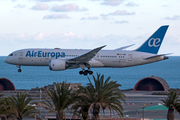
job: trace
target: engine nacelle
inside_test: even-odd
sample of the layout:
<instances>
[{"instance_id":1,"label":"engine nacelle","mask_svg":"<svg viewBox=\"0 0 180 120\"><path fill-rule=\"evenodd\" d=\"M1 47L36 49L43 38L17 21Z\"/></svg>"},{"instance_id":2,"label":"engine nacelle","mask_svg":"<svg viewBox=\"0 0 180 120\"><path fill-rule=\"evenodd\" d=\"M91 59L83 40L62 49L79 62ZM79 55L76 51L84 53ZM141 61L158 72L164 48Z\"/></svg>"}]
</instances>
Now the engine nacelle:
<instances>
[{"instance_id":1,"label":"engine nacelle","mask_svg":"<svg viewBox=\"0 0 180 120\"><path fill-rule=\"evenodd\" d=\"M53 71L58 71L65 70L67 67L66 61L64 60L57 59L53 59L49 61L49 69Z\"/></svg>"}]
</instances>

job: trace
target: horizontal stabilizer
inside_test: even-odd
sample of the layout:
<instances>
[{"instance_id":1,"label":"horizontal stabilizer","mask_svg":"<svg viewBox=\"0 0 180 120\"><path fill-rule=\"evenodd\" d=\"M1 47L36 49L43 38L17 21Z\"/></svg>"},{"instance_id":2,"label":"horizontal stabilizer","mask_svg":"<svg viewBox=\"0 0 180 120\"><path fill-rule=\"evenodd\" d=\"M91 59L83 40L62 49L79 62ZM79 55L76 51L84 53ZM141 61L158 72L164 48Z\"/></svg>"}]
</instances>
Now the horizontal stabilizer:
<instances>
[{"instance_id":1,"label":"horizontal stabilizer","mask_svg":"<svg viewBox=\"0 0 180 120\"><path fill-rule=\"evenodd\" d=\"M119 48L113 50L120 50L120 51L127 48L132 46L136 44L133 44L131 45L126 46Z\"/></svg>"},{"instance_id":2,"label":"horizontal stabilizer","mask_svg":"<svg viewBox=\"0 0 180 120\"><path fill-rule=\"evenodd\" d=\"M163 54L152 56L144 58L144 60L150 59L162 56L169 55L173 53L169 53L167 54ZM167 59L168 59L168 58L167 57Z\"/></svg>"}]
</instances>

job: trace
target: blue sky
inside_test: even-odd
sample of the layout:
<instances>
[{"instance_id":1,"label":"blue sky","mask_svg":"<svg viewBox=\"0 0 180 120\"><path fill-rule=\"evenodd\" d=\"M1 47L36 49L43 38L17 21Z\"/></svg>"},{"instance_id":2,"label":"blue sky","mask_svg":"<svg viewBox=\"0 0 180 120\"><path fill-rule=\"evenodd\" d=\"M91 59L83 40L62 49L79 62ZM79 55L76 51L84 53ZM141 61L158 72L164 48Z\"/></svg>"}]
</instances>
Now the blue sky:
<instances>
[{"instance_id":1,"label":"blue sky","mask_svg":"<svg viewBox=\"0 0 180 120\"><path fill-rule=\"evenodd\" d=\"M172 56L180 56L180 50L180 4L180 0L0 0L0 56L5 56L15 50L27 48L53 48L60 47L58 48L87 49L92 49L104 45L108 45L103 49L115 49L124 46L134 44L136 44L131 47L127 50L132 50L138 47L156 30L163 25L170 25L159 52L159 54L164 53L173 53Z\"/></svg>"}]
</instances>

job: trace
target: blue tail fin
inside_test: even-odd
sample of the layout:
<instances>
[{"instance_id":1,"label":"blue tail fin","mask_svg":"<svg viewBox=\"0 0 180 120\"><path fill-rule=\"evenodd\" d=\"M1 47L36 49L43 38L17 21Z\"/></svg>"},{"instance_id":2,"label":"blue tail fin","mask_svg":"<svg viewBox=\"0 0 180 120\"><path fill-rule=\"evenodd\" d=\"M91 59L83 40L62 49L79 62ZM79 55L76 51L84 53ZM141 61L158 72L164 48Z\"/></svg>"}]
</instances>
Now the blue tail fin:
<instances>
[{"instance_id":1,"label":"blue tail fin","mask_svg":"<svg viewBox=\"0 0 180 120\"><path fill-rule=\"evenodd\" d=\"M150 53L157 54L158 52L164 37L167 30L169 26L170 25L164 25L166 26L162 26L150 37L137 49L135 50L137 51Z\"/></svg>"}]
</instances>

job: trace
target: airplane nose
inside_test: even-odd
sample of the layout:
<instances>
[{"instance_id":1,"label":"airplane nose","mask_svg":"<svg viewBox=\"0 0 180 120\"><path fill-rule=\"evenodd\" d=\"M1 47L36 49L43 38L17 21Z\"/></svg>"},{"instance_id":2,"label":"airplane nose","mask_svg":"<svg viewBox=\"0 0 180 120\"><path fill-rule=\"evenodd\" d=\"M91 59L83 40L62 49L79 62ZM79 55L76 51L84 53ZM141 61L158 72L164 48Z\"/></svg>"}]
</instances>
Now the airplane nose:
<instances>
[{"instance_id":1,"label":"airplane nose","mask_svg":"<svg viewBox=\"0 0 180 120\"><path fill-rule=\"evenodd\" d=\"M12 58L10 58L9 56L7 57L5 57L7 58L3 61L9 64L13 63L12 62Z\"/></svg>"},{"instance_id":2,"label":"airplane nose","mask_svg":"<svg viewBox=\"0 0 180 120\"><path fill-rule=\"evenodd\" d=\"M11 56L7 56L5 60L3 61L9 64L12 64L16 65L17 63L17 59Z\"/></svg>"},{"instance_id":3,"label":"airplane nose","mask_svg":"<svg viewBox=\"0 0 180 120\"><path fill-rule=\"evenodd\" d=\"M7 58L3 61L7 63L8 63L8 57L6 57Z\"/></svg>"}]
</instances>

